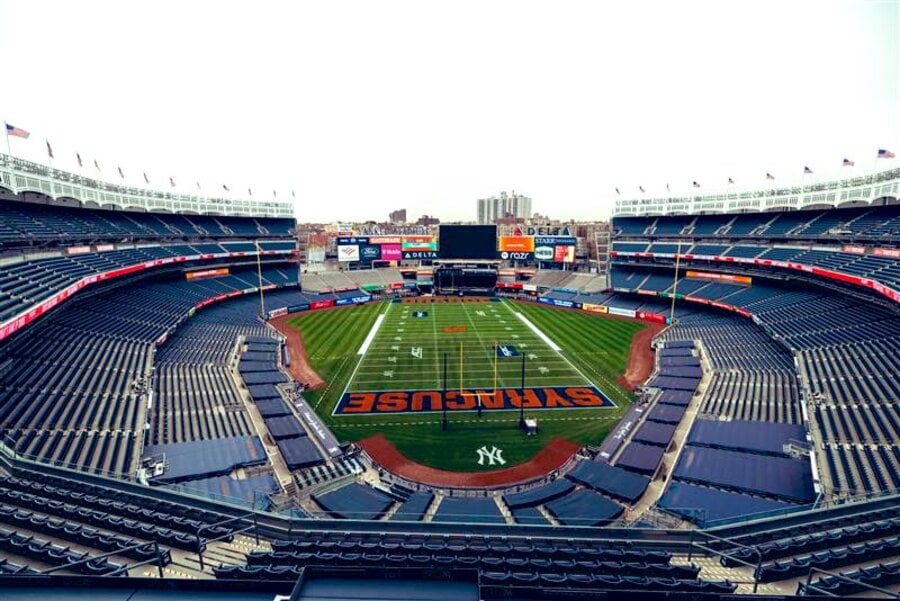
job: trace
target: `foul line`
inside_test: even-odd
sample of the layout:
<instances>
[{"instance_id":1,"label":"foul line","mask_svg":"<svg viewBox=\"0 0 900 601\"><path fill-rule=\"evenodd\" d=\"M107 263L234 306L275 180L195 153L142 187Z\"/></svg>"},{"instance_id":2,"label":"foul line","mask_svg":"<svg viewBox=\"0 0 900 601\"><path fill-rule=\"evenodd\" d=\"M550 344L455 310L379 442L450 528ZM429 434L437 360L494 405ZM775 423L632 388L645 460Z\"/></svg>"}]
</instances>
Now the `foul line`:
<instances>
[{"instance_id":1,"label":"foul line","mask_svg":"<svg viewBox=\"0 0 900 601\"><path fill-rule=\"evenodd\" d=\"M385 318L386 313L378 315L375 322L363 343L357 353L359 355L364 355L373 341L381 325Z\"/></svg>"}]
</instances>

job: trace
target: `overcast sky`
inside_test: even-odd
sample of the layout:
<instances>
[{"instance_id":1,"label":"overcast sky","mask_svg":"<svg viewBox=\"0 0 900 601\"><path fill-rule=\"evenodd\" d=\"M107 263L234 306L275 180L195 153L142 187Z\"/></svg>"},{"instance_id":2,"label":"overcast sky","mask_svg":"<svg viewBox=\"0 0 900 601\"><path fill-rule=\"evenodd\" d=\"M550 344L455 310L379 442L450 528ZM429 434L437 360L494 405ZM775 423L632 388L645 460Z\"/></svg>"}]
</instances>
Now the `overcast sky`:
<instances>
[{"instance_id":1,"label":"overcast sky","mask_svg":"<svg viewBox=\"0 0 900 601\"><path fill-rule=\"evenodd\" d=\"M250 186L256 198L297 194L297 215L301 220L386 219L388 210L405 207L413 218L426 212L446 220L475 218L475 199L513 189L533 197L535 211L560 218L601 218L610 215L617 186L629 197L642 185L651 193L688 191L694 179L709 191L733 177L741 186L764 185L767 170L780 182L796 181L806 164L820 177L850 172L839 165L845 156L856 162L855 173L898 163L873 159L879 146L900 153L900 7L897 2L583 2L473 1L165 2L0 0L0 54L3 58L0 118L32 132L31 140L12 140L14 154L46 162L45 137L53 144L56 166L76 169L75 151L88 163L98 159L104 177L116 181L119 165L132 185L143 184L143 170L161 188L173 175L180 189L221 193L222 183L244 196Z\"/></svg>"}]
</instances>

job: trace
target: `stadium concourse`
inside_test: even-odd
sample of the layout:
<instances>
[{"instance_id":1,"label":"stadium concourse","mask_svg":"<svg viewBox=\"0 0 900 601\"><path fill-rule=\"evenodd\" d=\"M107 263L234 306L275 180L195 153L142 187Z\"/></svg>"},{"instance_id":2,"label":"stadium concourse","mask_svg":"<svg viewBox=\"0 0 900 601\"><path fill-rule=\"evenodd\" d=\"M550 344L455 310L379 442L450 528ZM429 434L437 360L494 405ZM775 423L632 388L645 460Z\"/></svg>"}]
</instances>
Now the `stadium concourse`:
<instances>
[{"instance_id":1,"label":"stadium concourse","mask_svg":"<svg viewBox=\"0 0 900 601\"><path fill-rule=\"evenodd\" d=\"M661 200L647 216L622 203L612 225L609 280L592 273L540 271L523 286L502 288L521 305L659 321L674 317L654 340L655 368L611 435L599 447L583 447L553 473L493 488L450 487L407 480L382 468L358 447L338 441L289 376L294 357L264 317L329 308L353 316L381 310L372 298L414 294L398 269L325 271L301 280L291 208L275 203L234 203L137 191L100 183L0 155L0 241L0 425L0 590L49 587L138 590L147 595L175 590L248 598L360 598L374 590L385 598L408 598L409 591L458 599L605 598L612 594L767 595L896 594L900 583L900 463L898 262L900 172L885 172L873 183L839 182L838 188L869 189L846 208L825 199L763 212L677 215ZM545 353L551 342L523 309L521 341ZM567 388L587 387L593 381L574 365L559 364ZM513 319L506 299L484 302L486 319ZM350 393L363 392L372 373L362 359ZM436 369L422 385L440 387ZM372 335L377 353L389 342Z\"/></svg>"}]
</instances>

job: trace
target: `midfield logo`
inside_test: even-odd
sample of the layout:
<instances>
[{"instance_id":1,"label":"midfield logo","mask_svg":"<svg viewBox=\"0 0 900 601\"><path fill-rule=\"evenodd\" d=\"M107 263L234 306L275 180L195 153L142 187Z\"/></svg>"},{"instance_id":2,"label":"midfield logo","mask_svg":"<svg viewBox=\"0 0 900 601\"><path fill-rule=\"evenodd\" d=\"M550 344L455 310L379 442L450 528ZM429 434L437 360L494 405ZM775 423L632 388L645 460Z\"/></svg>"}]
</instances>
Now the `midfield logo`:
<instances>
[{"instance_id":1,"label":"midfield logo","mask_svg":"<svg viewBox=\"0 0 900 601\"><path fill-rule=\"evenodd\" d=\"M478 449L477 448L478 460L478 465L484 465L485 460L487 460L489 466L500 465L505 465L506 461L502 458L502 450L493 445L489 451L485 445Z\"/></svg>"}]
</instances>

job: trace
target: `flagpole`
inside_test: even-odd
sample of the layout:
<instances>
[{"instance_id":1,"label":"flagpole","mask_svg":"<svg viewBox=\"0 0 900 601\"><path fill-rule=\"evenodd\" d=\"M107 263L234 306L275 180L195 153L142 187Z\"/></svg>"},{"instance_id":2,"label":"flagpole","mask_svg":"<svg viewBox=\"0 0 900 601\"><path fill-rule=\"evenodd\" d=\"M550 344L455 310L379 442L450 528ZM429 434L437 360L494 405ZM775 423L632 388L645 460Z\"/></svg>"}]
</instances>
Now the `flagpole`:
<instances>
[{"instance_id":1,"label":"flagpole","mask_svg":"<svg viewBox=\"0 0 900 601\"><path fill-rule=\"evenodd\" d=\"M260 315L262 319L265 319L266 312L265 311L263 283L261 271L261 248L257 239L255 242L257 254L258 280L258 284L260 296Z\"/></svg>"},{"instance_id":2,"label":"flagpole","mask_svg":"<svg viewBox=\"0 0 900 601\"><path fill-rule=\"evenodd\" d=\"M6 137L6 143L9 157L13 157L11 150L10 138L8 130L5 123L4 124L4 130Z\"/></svg>"},{"instance_id":3,"label":"flagpole","mask_svg":"<svg viewBox=\"0 0 900 601\"><path fill-rule=\"evenodd\" d=\"M678 241L676 254L675 271L672 292L672 298L670 314L670 322L674 323L675 302L676 298L678 278L678 272L680 263L681 247L681 240Z\"/></svg>"}]
</instances>

